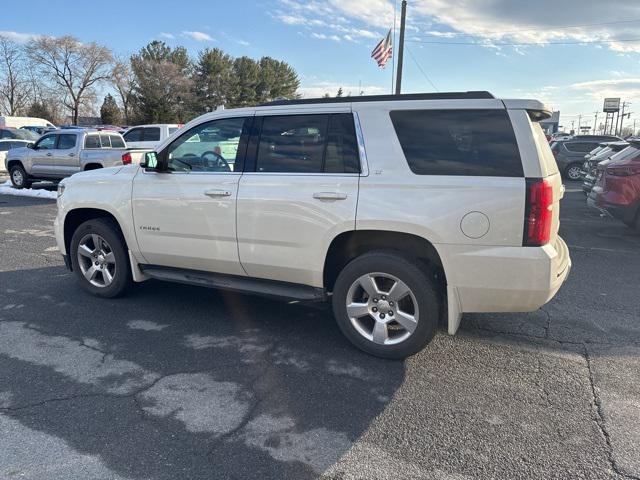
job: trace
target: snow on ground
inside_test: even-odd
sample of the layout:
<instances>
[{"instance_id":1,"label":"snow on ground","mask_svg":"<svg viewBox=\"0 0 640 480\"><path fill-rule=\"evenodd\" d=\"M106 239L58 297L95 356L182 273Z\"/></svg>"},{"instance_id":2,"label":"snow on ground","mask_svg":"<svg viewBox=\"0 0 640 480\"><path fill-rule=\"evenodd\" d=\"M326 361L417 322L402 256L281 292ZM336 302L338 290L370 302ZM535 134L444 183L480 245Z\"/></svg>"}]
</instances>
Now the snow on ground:
<instances>
[{"instance_id":1,"label":"snow on ground","mask_svg":"<svg viewBox=\"0 0 640 480\"><path fill-rule=\"evenodd\" d=\"M57 191L51 191L43 189L16 189L12 187L11 183L8 179L6 182L0 185L0 195L6 194L7 195L21 196L39 198L56 199L57 195Z\"/></svg>"}]
</instances>

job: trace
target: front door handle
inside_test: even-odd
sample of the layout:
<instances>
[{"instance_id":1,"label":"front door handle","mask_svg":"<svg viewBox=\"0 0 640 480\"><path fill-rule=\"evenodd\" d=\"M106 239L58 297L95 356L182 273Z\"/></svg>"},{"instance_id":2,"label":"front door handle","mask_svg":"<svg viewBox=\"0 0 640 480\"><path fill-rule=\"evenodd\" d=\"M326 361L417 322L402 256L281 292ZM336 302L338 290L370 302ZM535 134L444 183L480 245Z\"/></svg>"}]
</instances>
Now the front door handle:
<instances>
[{"instance_id":1,"label":"front door handle","mask_svg":"<svg viewBox=\"0 0 640 480\"><path fill-rule=\"evenodd\" d=\"M49 157L52 156L52 152L51 154L50 152L45 155Z\"/></svg>"},{"instance_id":2,"label":"front door handle","mask_svg":"<svg viewBox=\"0 0 640 480\"><path fill-rule=\"evenodd\" d=\"M230 191L218 189L213 189L209 190L205 190L204 194L210 197L227 197L233 195Z\"/></svg>"},{"instance_id":3,"label":"front door handle","mask_svg":"<svg viewBox=\"0 0 640 480\"><path fill-rule=\"evenodd\" d=\"M324 200L343 200L347 198L347 194L346 193L336 192L317 192L313 194L313 198L315 199Z\"/></svg>"},{"instance_id":4,"label":"front door handle","mask_svg":"<svg viewBox=\"0 0 640 480\"><path fill-rule=\"evenodd\" d=\"M69 153L68 156L71 157L75 156L75 153L71 152L73 153Z\"/></svg>"}]
</instances>

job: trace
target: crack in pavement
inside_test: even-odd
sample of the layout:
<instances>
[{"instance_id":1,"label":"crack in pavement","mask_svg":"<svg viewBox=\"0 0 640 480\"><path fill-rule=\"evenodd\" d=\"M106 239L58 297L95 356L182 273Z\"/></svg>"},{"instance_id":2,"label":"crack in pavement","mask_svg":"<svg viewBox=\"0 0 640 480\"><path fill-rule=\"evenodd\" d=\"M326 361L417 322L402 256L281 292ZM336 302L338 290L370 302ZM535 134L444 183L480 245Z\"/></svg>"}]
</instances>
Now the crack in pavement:
<instances>
[{"instance_id":1,"label":"crack in pavement","mask_svg":"<svg viewBox=\"0 0 640 480\"><path fill-rule=\"evenodd\" d=\"M602 403L595 385L591 364L591 358L586 344L584 344L584 355L588 371L588 376L590 384L592 396L592 404L594 407L594 419L606 443L608 460L614 472L626 479L633 480L640 480L640 477L629 474L625 472L618 466L613 453L613 448L610 435L606 427L606 423L603 410Z\"/></svg>"}]
</instances>

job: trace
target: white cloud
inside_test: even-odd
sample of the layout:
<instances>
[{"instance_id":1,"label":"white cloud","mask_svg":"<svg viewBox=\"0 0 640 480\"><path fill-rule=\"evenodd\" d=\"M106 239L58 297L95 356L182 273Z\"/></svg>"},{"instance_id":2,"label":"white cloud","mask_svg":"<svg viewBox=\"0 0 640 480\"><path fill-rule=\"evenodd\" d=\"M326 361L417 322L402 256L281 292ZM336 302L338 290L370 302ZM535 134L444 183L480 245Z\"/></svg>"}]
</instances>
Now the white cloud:
<instances>
[{"instance_id":1,"label":"white cloud","mask_svg":"<svg viewBox=\"0 0 640 480\"><path fill-rule=\"evenodd\" d=\"M321 33L314 32L310 35L314 38L324 40L332 40L338 42L342 41L340 37L336 35L328 35Z\"/></svg>"},{"instance_id":2,"label":"white cloud","mask_svg":"<svg viewBox=\"0 0 640 480\"><path fill-rule=\"evenodd\" d=\"M611 78L613 79L595 80L580 82L570 85L569 89L581 92L600 102L606 97L620 97L628 101L633 101L640 98L640 78Z\"/></svg>"},{"instance_id":3,"label":"white cloud","mask_svg":"<svg viewBox=\"0 0 640 480\"><path fill-rule=\"evenodd\" d=\"M195 31L181 31L182 35L196 41L203 42L210 42L215 40L208 34L203 32Z\"/></svg>"},{"instance_id":4,"label":"white cloud","mask_svg":"<svg viewBox=\"0 0 640 480\"><path fill-rule=\"evenodd\" d=\"M1 36L18 43L25 43L31 40L38 39L41 35L29 33L25 33L12 31L0 31L0 36Z\"/></svg>"},{"instance_id":5,"label":"white cloud","mask_svg":"<svg viewBox=\"0 0 640 480\"><path fill-rule=\"evenodd\" d=\"M243 46L250 46L250 42L243 40L236 40L237 43Z\"/></svg>"},{"instance_id":6,"label":"white cloud","mask_svg":"<svg viewBox=\"0 0 640 480\"><path fill-rule=\"evenodd\" d=\"M414 0L408 6L407 28L416 32L424 31L420 38L424 41L433 41L450 39L465 42L477 42L483 46L494 45L501 43L570 43L599 41L603 44L591 44L592 48L604 47L619 52L640 52L640 41L626 41L639 38L640 16L640 2L636 0L609 0L600 2L579 0L538 0L534 2L502 0ZM284 12L274 16L285 23L300 25L312 28L314 21L324 22L327 28L341 32L354 38L358 36L354 31L341 31L336 25L346 29L360 29L366 32L362 37L371 38L383 35L382 31L392 27L394 15L393 0L279 0Z\"/></svg>"},{"instance_id":7,"label":"white cloud","mask_svg":"<svg viewBox=\"0 0 640 480\"><path fill-rule=\"evenodd\" d=\"M170 39L174 39L176 38L174 34L169 33L165 32L161 32L163 33L160 33L160 36L164 38Z\"/></svg>"}]
</instances>

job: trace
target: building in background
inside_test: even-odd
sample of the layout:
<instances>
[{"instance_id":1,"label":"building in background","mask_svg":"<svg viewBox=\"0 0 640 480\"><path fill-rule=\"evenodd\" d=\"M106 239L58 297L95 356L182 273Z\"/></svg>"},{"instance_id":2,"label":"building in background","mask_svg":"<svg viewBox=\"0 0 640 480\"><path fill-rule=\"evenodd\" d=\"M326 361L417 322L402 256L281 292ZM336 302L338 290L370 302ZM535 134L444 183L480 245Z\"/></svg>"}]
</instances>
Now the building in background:
<instances>
[{"instance_id":1,"label":"building in background","mask_svg":"<svg viewBox=\"0 0 640 480\"><path fill-rule=\"evenodd\" d=\"M546 134L549 135L558 132L560 113L559 111L554 111L549 119L541 120L540 124Z\"/></svg>"}]
</instances>

